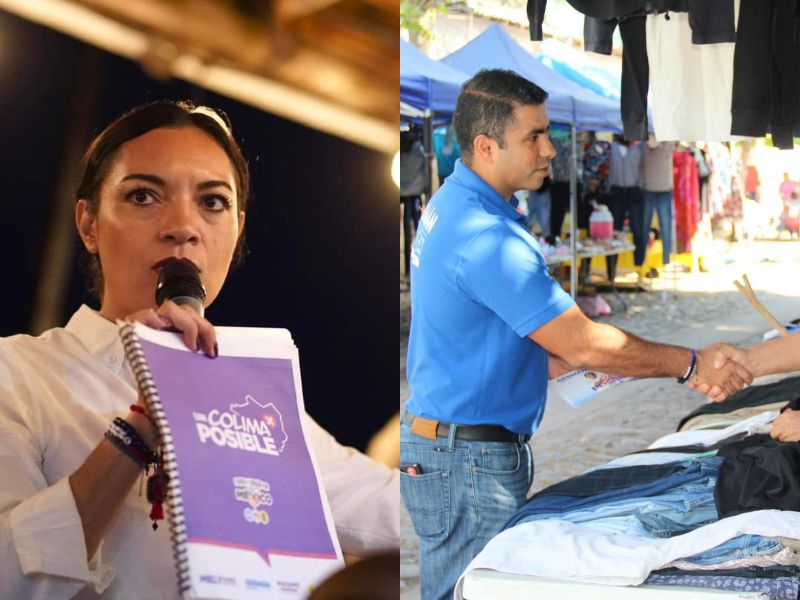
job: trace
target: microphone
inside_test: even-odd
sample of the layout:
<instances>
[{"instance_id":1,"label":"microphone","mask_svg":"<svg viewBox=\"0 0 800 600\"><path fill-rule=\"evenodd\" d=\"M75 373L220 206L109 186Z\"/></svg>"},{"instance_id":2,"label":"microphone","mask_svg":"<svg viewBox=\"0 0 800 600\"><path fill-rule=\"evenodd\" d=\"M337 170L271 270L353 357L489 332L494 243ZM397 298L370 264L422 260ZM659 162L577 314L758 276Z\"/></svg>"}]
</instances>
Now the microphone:
<instances>
[{"instance_id":1,"label":"microphone","mask_svg":"<svg viewBox=\"0 0 800 600\"><path fill-rule=\"evenodd\" d=\"M168 299L180 305L188 305L202 317L204 313L204 303L206 292L199 275L199 270L190 260L174 258L166 261L159 273L155 294L156 302L158 306Z\"/></svg>"}]
</instances>

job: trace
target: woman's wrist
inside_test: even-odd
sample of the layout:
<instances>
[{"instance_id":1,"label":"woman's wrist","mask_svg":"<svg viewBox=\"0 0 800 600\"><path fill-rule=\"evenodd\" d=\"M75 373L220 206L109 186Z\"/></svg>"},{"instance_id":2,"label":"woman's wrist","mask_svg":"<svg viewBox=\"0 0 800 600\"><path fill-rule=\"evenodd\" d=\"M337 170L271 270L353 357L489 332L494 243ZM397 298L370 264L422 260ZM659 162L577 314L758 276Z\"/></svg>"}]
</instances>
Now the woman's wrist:
<instances>
[{"instance_id":1,"label":"woman's wrist","mask_svg":"<svg viewBox=\"0 0 800 600\"><path fill-rule=\"evenodd\" d=\"M158 431L154 424L147 415L136 411L132 411L124 418L136 431L147 446L154 451L158 449L159 436Z\"/></svg>"}]
</instances>

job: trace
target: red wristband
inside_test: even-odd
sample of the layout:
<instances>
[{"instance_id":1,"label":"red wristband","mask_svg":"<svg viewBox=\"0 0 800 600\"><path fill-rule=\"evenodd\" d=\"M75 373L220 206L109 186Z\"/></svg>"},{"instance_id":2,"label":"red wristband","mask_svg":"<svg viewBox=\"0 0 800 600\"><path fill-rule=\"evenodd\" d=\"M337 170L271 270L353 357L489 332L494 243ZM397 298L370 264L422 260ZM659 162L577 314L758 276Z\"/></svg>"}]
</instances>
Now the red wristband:
<instances>
[{"instance_id":1,"label":"red wristband","mask_svg":"<svg viewBox=\"0 0 800 600\"><path fill-rule=\"evenodd\" d=\"M132 404L129 408L132 412L136 412L145 416L155 427L155 422L145 410L143 407L137 404Z\"/></svg>"}]
</instances>

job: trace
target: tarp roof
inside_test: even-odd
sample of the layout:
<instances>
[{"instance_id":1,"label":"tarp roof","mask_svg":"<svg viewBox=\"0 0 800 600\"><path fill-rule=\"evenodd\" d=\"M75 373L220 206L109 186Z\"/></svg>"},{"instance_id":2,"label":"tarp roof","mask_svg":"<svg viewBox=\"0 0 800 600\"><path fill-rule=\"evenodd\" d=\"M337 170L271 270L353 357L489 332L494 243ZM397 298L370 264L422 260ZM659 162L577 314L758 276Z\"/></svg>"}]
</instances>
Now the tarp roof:
<instances>
[{"instance_id":1,"label":"tarp roof","mask_svg":"<svg viewBox=\"0 0 800 600\"><path fill-rule=\"evenodd\" d=\"M401 39L400 44L400 100L418 109L430 109L437 115L451 115L454 110L457 98L462 84L469 76L448 65L431 59L415 46Z\"/></svg>"},{"instance_id":2,"label":"tarp roof","mask_svg":"<svg viewBox=\"0 0 800 600\"><path fill-rule=\"evenodd\" d=\"M493 24L463 47L441 61L471 76L484 68L503 68L512 70L532 81L547 91L549 95L546 104L551 122L575 124L578 128L609 131L621 131L622 127L619 103L604 97L572 81L545 65L516 42L497 24Z\"/></svg>"}]
</instances>

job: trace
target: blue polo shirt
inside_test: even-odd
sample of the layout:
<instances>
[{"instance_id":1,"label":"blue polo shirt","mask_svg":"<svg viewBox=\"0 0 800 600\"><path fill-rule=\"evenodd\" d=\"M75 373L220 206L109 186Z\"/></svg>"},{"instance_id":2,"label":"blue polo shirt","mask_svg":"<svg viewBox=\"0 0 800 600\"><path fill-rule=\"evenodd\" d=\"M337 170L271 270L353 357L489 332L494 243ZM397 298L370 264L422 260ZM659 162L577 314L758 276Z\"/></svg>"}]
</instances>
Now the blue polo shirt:
<instances>
[{"instance_id":1,"label":"blue polo shirt","mask_svg":"<svg viewBox=\"0 0 800 600\"><path fill-rule=\"evenodd\" d=\"M574 305L573 300L550 275L541 248L525 227L525 218L484 180L458 160L454 171L429 203L421 220L411 252L411 321L407 370L411 393L405 408L414 415L461 424L499 424L516 433L533 433L543 417L548 376L546 351L526 336Z\"/></svg>"}]
</instances>

